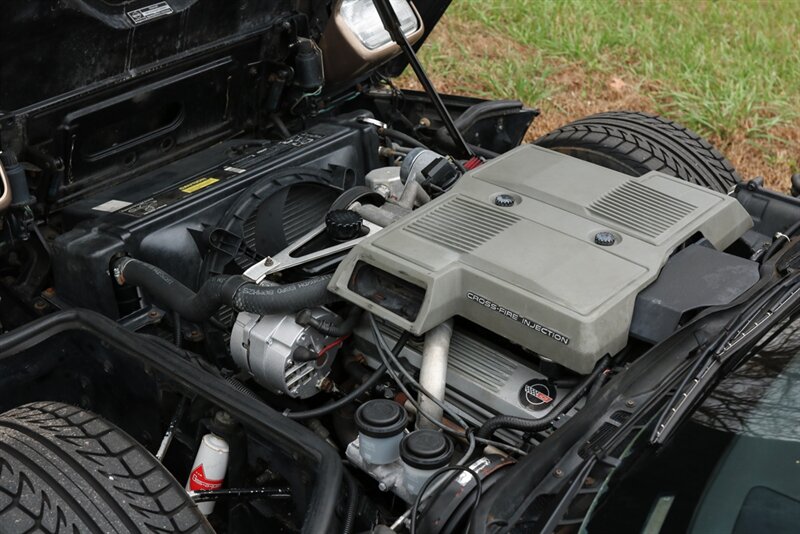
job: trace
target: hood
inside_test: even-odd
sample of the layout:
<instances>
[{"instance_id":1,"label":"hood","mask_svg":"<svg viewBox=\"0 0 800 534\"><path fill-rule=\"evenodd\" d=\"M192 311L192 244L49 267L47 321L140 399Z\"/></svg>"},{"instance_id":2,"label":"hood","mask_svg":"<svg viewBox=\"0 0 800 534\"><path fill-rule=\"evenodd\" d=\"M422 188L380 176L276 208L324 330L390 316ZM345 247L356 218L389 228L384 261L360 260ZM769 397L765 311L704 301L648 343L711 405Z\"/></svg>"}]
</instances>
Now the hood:
<instances>
[{"instance_id":1,"label":"hood","mask_svg":"<svg viewBox=\"0 0 800 534\"><path fill-rule=\"evenodd\" d=\"M0 147L23 155L50 176L49 193L63 199L110 173L118 176L143 165L153 166L224 138L250 131L257 132L266 105L280 112L286 102L268 102L273 93L275 76L293 60L293 45L302 37L319 43L337 1L260 0L7 0L0 28L0 138ZM450 1L418 0L415 4L425 29L416 46L420 45L445 10ZM378 65L371 65L325 89L341 93L371 74ZM398 74L405 67L402 59L390 62L387 72Z\"/></svg>"},{"instance_id":2,"label":"hood","mask_svg":"<svg viewBox=\"0 0 800 534\"><path fill-rule=\"evenodd\" d=\"M7 0L4 4L0 49L3 59L0 63L0 113L6 114L97 88L129 82L156 70L247 40L259 40L261 48L250 60L281 60L292 32L318 40L325 28L335 1L259 0L169 0L163 1L107 0ZM424 24L424 34L416 46L420 46L449 5L449 0L416 0L414 4ZM395 75L402 72L406 61L399 59L391 62L387 72Z\"/></svg>"}]
</instances>

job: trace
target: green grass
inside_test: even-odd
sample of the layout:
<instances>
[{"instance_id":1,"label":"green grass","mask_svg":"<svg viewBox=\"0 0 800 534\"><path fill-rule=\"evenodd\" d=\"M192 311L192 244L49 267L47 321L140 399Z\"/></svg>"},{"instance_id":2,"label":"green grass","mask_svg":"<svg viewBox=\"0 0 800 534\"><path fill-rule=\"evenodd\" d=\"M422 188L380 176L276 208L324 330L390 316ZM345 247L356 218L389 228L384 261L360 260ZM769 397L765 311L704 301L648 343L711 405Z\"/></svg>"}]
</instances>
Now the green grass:
<instances>
[{"instance_id":1,"label":"green grass","mask_svg":"<svg viewBox=\"0 0 800 534\"><path fill-rule=\"evenodd\" d=\"M630 83L646 81L657 110L706 135L726 141L739 132L752 139L765 136L769 127L794 120L800 105L800 0L694 2L690 0L657 2L596 0L455 0L445 16L484 25L499 34L530 48L531 52L523 57L507 56L501 62L491 58L477 58L466 74L460 72L464 65L457 50L440 42L424 53L431 69L454 72L468 83L470 76L482 77L492 97L520 97L531 104L548 94L548 58L561 58L581 64L588 72L621 75Z\"/></svg>"},{"instance_id":2,"label":"green grass","mask_svg":"<svg viewBox=\"0 0 800 534\"><path fill-rule=\"evenodd\" d=\"M492 54L484 56L477 56L465 46L465 42L442 42L438 40L431 40L424 46L423 61L430 72L435 74L438 78L448 80L449 92L487 98L499 98L518 99L533 103L538 102L552 94L546 80L552 69L547 65L545 56L539 54L523 58L517 57L512 50L493 50ZM532 77L530 73L537 73L537 77ZM462 13L456 13L457 18Z\"/></svg>"}]
</instances>

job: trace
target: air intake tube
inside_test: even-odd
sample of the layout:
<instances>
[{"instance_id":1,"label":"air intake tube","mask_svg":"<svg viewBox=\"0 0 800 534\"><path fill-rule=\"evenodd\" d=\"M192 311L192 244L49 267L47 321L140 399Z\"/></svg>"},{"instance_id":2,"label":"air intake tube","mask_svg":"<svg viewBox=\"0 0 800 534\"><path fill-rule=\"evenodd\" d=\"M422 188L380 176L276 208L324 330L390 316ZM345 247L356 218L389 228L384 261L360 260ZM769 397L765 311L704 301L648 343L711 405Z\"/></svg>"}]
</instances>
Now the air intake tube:
<instances>
[{"instance_id":1,"label":"air intake tube","mask_svg":"<svg viewBox=\"0 0 800 534\"><path fill-rule=\"evenodd\" d=\"M215 276L206 281L196 293L156 266L126 256L112 263L113 276L119 285L135 285L143 289L157 303L175 312L189 321L200 322L207 320L223 305L232 307L238 311L245 311L263 315L293 312L305 308L320 306L338 299L326 289L331 276L317 277L289 284L274 286L262 286L243 276Z\"/></svg>"},{"instance_id":2,"label":"air intake tube","mask_svg":"<svg viewBox=\"0 0 800 534\"><path fill-rule=\"evenodd\" d=\"M437 421L441 421L443 417L443 410L440 404L444 401L446 384L449 349L453 331L453 320L451 319L430 330L425 337L419 376L420 385L436 398L432 400L420 392L418 400L421 412L428 414ZM436 429L436 425L427 418L420 417L417 422L417 428L431 428Z\"/></svg>"}]
</instances>

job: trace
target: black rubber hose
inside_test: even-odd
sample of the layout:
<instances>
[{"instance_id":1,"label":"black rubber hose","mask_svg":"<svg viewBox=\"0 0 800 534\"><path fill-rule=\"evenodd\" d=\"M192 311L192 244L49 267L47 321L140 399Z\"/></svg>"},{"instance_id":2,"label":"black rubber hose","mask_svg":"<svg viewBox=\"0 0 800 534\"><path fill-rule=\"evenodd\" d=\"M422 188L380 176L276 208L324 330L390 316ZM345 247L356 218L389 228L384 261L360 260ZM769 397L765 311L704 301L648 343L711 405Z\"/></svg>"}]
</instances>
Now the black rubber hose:
<instances>
[{"instance_id":1,"label":"black rubber hose","mask_svg":"<svg viewBox=\"0 0 800 534\"><path fill-rule=\"evenodd\" d=\"M395 140L408 146L420 148L429 149L427 145L416 139L402 132L388 128L379 128L378 133L384 136Z\"/></svg>"},{"instance_id":2,"label":"black rubber hose","mask_svg":"<svg viewBox=\"0 0 800 534\"><path fill-rule=\"evenodd\" d=\"M606 356L599 361L591 373L545 416L539 419L526 418L504 415L495 416L487 420L475 434L476 438L491 439L495 432L502 427L527 432L538 432L546 429L559 417L570 410L605 370L610 357Z\"/></svg>"},{"instance_id":3,"label":"black rubber hose","mask_svg":"<svg viewBox=\"0 0 800 534\"><path fill-rule=\"evenodd\" d=\"M264 315L292 312L305 308L320 306L340 299L326 289L333 275L325 275L293 283L274 286L262 286L252 283L245 284L236 290L231 306L238 310Z\"/></svg>"},{"instance_id":4,"label":"black rubber hose","mask_svg":"<svg viewBox=\"0 0 800 534\"><path fill-rule=\"evenodd\" d=\"M522 102L515 100L497 100L495 101L488 101L479 103L469 107L454 121L455 125L462 134L473 124L482 118L494 114L523 108ZM445 147L449 149L455 148L455 144L446 128L440 127L436 132L435 137L437 145ZM489 158L497 157L498 153L470 144L470 148L478 155Z\"/></svg>"},{"instance_id":5,"label":"black rubber hose","mask_svg":"<svg viewBox=\"0 0 800 534\"><path fill-rule=\"evenodd\" d=\"M321 417L327 415L352 402L374 386L383 376L387 369L385 365L381 365L372 373L366 381L348 394L334 402L322 406L318 408L299 412L285 412L284 415L291 419L298 420ZM412 336L407 332L403 332L392 350L392 354L399 355L408 340Z\"/></svg>"},{"instance_id":6,"label":"black rubber hose","mask_svg":"<svg viewBox=\"0 0 800 534\"><path fill-rule=\"evenodd\" d=\"M344 473L344 477L347 484L348 497L345 515L343 523L342 532L344 534L352 534L357 513L358 497L358 488L355 478L346 471Z\"/></svg>"},{"instance_id":7,"label":"black rubber hose","mask_svg":"<svg viewBox=\"0 0 800 534\"><path fill-rule=\"evenodd\" d=\"M241 276L215 276L207 280L196 293L156 266L132 258L126 257L118 260L111 267L117 282L123 285L133 285L141 287L158 303L177 313L182 317L194 322L201 322L211 317L221 306L232 301L235 291L250 280Z\"/></svg>"},{"instance_id":8,"label":"black rubber hose","mask_svg":"<svg viewBox=\"0 0 800 534\"><path fill-rule=\"evenodd\" d=\"M378 131L384 136L395 140L406 146L430 150L429 147L420 141L402 132L387 128L383 128ZM498 156L499 154L495 152L473 144L467 143L470 149L478 155L487 159L491 159ZM448 141L451 138L447 137Z\"/></svg>"},{"instance_id":9,"label":"black rubber hose","mask_svg":"<svg viewBox=\"0 0 800 534\"><path fill-rule=\"evenodd\" d=\"M142 288L157 302L178 313L186 319L196 322L208 320L223 304L239 310L263 315L292 312L305 308L323 305L336 300L335 296L326 290L331 275L313 278L294 283L274 286L261 286L242 276L228 276L220 275L209 278L196 293L158 267L130 258L121 258L112 266L117 283L136 285Z\"/></svg>"},{"instance_id":10,"label":"black rubber hose","mask_svg":"<svg viewBox=\"0 0 800 534\"><path fill-rule=\"evenodd\" d=\"M348 335L352 332L362 313L362 309L354 306L350 310L345 319L337 323L318 319L313 317L311 309L302 310L296 317L297 324L304 326L311 326L319 332L327 336L340 338Z\"/></svg>"},{"instance_id":11,"label":"black rubber hose","mask_svg":"<svg viewBox=\"0 0 800 534\"><path fill-rule=\"evenodd\" d=\"M486 159L492 159L501 155L498 153L480 146L467 143L468 145L473 151L477 155L482 157Z\"/></svg>"}]
</instances>

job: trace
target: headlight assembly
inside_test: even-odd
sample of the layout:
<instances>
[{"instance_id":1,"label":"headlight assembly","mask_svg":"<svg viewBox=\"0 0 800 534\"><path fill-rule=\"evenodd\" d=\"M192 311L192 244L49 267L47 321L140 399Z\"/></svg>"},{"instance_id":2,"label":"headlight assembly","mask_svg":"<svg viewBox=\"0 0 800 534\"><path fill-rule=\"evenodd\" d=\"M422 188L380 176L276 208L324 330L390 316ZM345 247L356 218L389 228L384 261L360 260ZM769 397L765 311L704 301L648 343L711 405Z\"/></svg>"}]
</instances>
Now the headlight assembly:
<instances>
[{"instance_id":1,"label":"headlight assembly","mask_svg":"<svg viewBox=\"0 0 800 534\"><path fill-rule=\"evenodd\" d=\"M369 50L374 50L391 43L391 37L384 27L377 10L372 0L343 0L339 9L339 14L344 22L365 48ZM408 37L419 29L420 23L411 3L407 0L389 0L400 22L403 33Z\"/></svg>"},{"instance_id":2,"label":"headlight assembly","mask_svg":"<svg viewBox=\"0 0 800 534\"><path fill-rule=\"evenodd\" d=\"M324 54L326 82L336 83L349 80L400 53L400 49L385 29L379 14L372 0L339 0L335 6L324 32L320 45ZM412 44L419 40L424 31L424 24L411 0L389 0L400 22L400 27L406 38Z\"/></svg>"}]
</instances>

